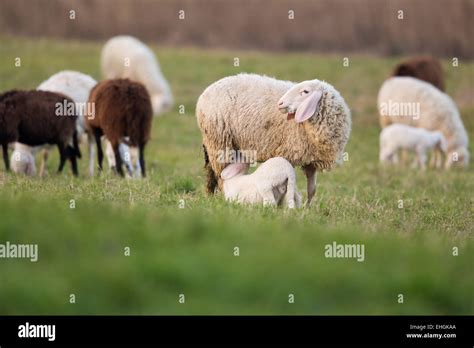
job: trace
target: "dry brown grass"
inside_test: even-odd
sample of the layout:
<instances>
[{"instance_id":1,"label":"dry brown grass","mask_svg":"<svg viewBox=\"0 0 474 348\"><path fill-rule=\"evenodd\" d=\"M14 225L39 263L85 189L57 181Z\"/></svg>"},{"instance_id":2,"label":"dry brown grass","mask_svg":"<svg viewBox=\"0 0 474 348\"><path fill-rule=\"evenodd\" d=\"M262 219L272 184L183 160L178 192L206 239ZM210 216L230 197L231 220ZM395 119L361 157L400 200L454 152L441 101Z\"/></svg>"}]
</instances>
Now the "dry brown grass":
<instances>
[{"instance_id":1,"label":"dry brown grass","mask_svg":"<svg viewBox=\"0 0 474 348\"><path fill-rule=\"evenodd\" d=\"M209 47L245 48L272 50L310 50L328 52L366 52L390 55L427 53L437 56L474 57L472 16L474 11L474 0L468 0L262 0L78 0L1 0L0 5L0 32L28 36L46 36L103 40L113 35L126 33L138 36L143 40L172 45L189 45ZM76 20L70 20L68 12L72 9L76 11ZM295 10L295 20L288 20L288 10ZM179 10L185 10L185 20L178 20ZM404 10L404 20L397 19L398 10Z\"/></svg>"}]
</instances>

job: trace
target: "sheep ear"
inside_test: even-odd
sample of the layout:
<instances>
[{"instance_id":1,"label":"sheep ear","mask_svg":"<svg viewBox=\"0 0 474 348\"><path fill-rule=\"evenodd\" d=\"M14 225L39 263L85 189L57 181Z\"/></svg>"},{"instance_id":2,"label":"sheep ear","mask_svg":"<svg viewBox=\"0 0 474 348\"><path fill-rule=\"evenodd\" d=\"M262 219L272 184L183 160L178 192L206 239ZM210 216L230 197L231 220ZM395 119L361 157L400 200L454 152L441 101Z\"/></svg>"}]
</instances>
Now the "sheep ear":
<instances>
[{"instance_id":1,"label":"sheep ear","mask_svg":"<svg viewBox=\"0 0 474 348\"><path fill-rule=\"evenodd\" d=\"M249 167L249 163L233 163L231 164L230 164L222 171L221 176L222 179L225 180L229 179L243 172L247 171Z\"/></svg>"},{"instance_id":2,"label":"sheep ear","mask_svg":"<svg viewBox=\"0 0 474 348\"><path fill-rule=\"evenodd\" d=\"M313 115L314 115L318 108L319 102L322 96L322 91L314 91L309 95L307 96L305 100L301 103L296 111L295 118L295 122L299 123L303 122L308 119Z\"/></svg>"}]
</instances>

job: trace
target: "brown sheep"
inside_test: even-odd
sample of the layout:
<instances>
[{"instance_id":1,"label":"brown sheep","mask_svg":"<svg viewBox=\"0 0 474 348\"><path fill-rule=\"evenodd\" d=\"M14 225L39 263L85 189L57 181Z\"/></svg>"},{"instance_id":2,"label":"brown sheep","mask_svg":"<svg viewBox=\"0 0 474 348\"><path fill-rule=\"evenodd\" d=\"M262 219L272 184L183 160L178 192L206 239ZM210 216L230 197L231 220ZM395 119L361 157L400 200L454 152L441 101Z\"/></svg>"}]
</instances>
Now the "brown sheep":
<instances>
[{"instance_id":1,"label":"brown sheep","mask_svg":"<svg viewBox=\"0 0 474 348\"><path fill-rule=\"evenodd\" d=\"M442 91L446 90L445 89L444 74L440 61L432 57L428 56L422 56L409 59L398 64L395 68L393 72L393 76L410 76L430 83Z\"/></svg>"},{"instance_id":2,"label":"brown sheep","mask_svg":"<svg viewBox=\"0 0 474 348\"><path fill-rule=\"evenodd\" d=\"M66 159L70 160L73 173L76 177L78 174L76 157L80 159L81 155L78 145L76 126L77 114L74 102L63 94L36 90L26 91L11 90L0 95L0 140L3 150L3 158L7 172L9 170L8 143L19 142L31 146L37 146L47 144L57 144L60 155L60 164L57 172L62 172Z\"/></svg>"},{"instance_id":3,"label":"brown sheep","mask_svg":"<svg viewBox=\"0 0 474 348\"><path fill-rule=\"evenodd\" d=\"M151 102L149 94L146 89L141 83L132 81L128 79L112 79L99 82L92 90L89 97L89 103L95 104L95 114L88 114L86 120L88 132L95 136L98 152L99 171L102 171L103 153L101 143L101 138L103 134L110 142L114 151L116 162L116 171L123 177L122 160L119 151L119 143L124 142L133 147L138 147L139 153L139 160L143 178L145 174L144 148L150 137L152 118L153 114Z\"/></svg>"}]
</instances>

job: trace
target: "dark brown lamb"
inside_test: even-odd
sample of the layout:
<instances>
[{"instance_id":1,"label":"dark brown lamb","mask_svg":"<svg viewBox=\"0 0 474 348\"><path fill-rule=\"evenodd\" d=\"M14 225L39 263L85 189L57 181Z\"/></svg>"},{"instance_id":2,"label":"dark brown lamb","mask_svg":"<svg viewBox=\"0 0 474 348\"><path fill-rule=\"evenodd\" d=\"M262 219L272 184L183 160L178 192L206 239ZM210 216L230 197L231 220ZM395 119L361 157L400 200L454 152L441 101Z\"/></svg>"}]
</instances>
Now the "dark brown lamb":
<instances>
[{"instance_id":1,"label":"dark brown lamb","mask_svg":"<svg viewBox=\"0 0 474 348\"><path fill-rule=\"evenodd\" d=\"M19 142L31 146L37 146L47 144L54 144L58 146L60 157L58 172L62 171L66 160L70 159L73 175L78 175L76 158L82 157L78 146L76 126L77 116L75 105L71 99L58 93L37 90L25 91L11 90L0 95L0 143L3 149L3 157L6 169L9 172L8 143Z\"/></svg>"},{"instance_id":2,"label":"dark brown lamb","mask_svg":"<svg viewBox=\"0 0 474 348\"><path fill-rule=\"evenodd\" d=\"M150 97L145 87L141 83L132 81L128 79L112 79L99 82L92 90L89 97L89 103L95 104L95 114L86 116L88 131L94 135L98 150L98 154L99 170L102 170L103 154L101 143L101 138L103 134L110 142L114 151L116 162L116 170L123 177L122 160L119 151L119 143L124 142L133 147L138 147L139 153L139 160L143 178L145 174L144 148L150 137L152 117L153 115ZM124 141L127 136L129 141Z\"/></svg>"},{"instance_id":3,"label":"dark brown lamb","mask_svg":"<svg viewBox=\"0 0 474 348\"><path fill-rule=\"evenodd\" d=\"M402 62L397 65L393 72L393 76L410 76L430 83L442 91L446 90L445 89L445 81L444 74L440 61L432 57L428 56L422 56L418 57L415 57Z\"/></svg>"}]
</instances>

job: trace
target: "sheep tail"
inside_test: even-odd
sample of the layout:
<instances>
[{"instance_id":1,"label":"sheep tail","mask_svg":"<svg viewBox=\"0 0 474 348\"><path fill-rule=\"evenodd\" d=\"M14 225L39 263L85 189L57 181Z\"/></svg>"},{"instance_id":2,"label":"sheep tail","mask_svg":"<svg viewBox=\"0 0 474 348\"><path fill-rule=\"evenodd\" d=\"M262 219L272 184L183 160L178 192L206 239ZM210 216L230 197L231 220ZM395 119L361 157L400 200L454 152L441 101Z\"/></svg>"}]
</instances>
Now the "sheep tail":
<instances>
[{"instance_id":1,"label":"sheep tail","mask_svg":"<svg viewBox=\"0 0 474 348\"><path fill-rule=\"evenodd\" d=\"M4 143L2 144L3 154L3 158L6 170L7 171L9 171L10 170L8 154L8 143Z\"/></svg>"},{"instance_id":2,"label":"sheep tail","mask_svg":"<svg viewBox=\"0 0 474 348\"><path fill-rule=\"evenodd\" d=\"M286 201L289 209L295 208L295 204L296 186L296 180L295 175L289 175L287 179Z\"/></svg>"},{"instance_id":3,"label":"sheep tail","mask_svg":"<svg viewBox=\"0 0 474 348\"><path fill-rule=\"evenodd\" d=\"M73 134L73 147L76 157L80 159L82 157L78 141L78 133L76 129Z\"/></svg>"}]
</instances>

